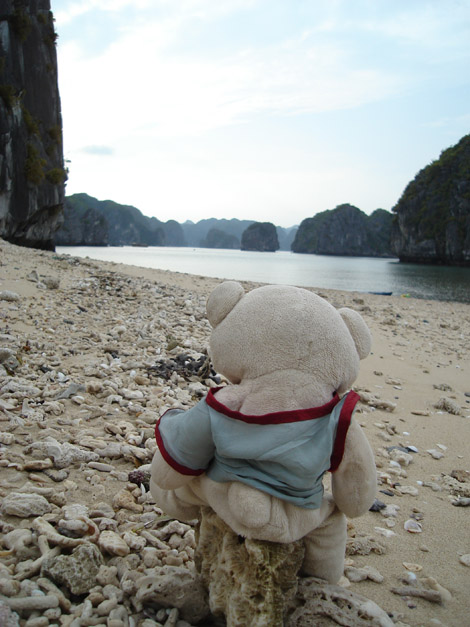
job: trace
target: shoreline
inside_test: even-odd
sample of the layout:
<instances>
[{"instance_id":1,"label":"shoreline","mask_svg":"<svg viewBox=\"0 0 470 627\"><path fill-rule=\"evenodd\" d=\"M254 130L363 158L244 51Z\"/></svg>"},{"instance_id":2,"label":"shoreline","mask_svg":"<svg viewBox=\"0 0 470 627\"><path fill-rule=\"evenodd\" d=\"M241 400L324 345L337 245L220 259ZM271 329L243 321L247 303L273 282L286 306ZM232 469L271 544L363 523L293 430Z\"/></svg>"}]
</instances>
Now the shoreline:
<instances>
[{"instance_id":1,"label":"shoreline","mask_svg":"<svg viewBox=\"0 0 470 627\"><path fill-rule=\"evenodd\" d=\"M18 247L0 240L0 292L11 291L18 295L18 300L1 300L0 346L21 359L10 375L0 373L0 433L7 433L0 449L0 501L26 484L62 492L66 503L112 503L117 494L128 488L122 474L135 469L130 456L100 457L100 461L113 467L114 472L96 470L91 462L70 465L65 483L56 483L40 470L26 470L25 448L48 437L94 452L92 441L108 446L117 439L108 425L130 424L137 434L143 430L151 440L151 428L160 413L173 403L194 404L194 395L188 392L190 384L181 377L166 381L153 375L152 366L183 351L195 357L206 351L210 328L205 318L205 299L221 279L94 260ZM468 583L470 571L459 559L470 553L469 508L452 505L459 497L470 498L470 304L318 289L335 307L348 306L361 312L373 335L372 354L363 361L355 387L363 399L356 416L374 450L380 481L376 496L387 505L388 516L374 511L350 522L350 544L366 546L366 538L373 538L385 552L347 555L351 580L366 566L378 569L383 581L368 579L349 583L349 589L377 602L400 625L463 625L468 618ZM410 572L432 586L432 578L452 595L441 604L391 593L391 589L403 587ZM143 495L133 497L142 510L115 509L120 526L153 511L154 505ZM0 518L0 544L5 534L2 524L29 528L32 519L2 514ZM68 398L55 398L73 382L84 389ZM409 518L418 521L423 531L412 534L403 528ZM38 392L13 392L11 382L34 387ZM389 447L417 448L406 457L397 456ZM247 290L260 284L240 281ZM13 558L0 557L0 566ZM59 506L51 504L51 517ZM12 416L20 419L15 427Z\"/></svg>"},{"instance_id":2,"label":"shoreline","mask_svg":"<svg viewBox=\"0 0 470 627\"><path fill-rule=\"evenodd\" d=\"M140 267L148 267L169 266L168 271L186 273L198 276L206 276L220 280L240 280L240 276L247 277L246 281L286 283L309 289L321 289L369 294L382 294L416 298L423 300L438 300L442 302L470 302L470 296L467 289L467 272L461 267L406 263L402 265L397 258L346 256L334 256L294 253L290 251L278 251L274 253L250 253L238 250L183 247L147 247L146 251L131 246L115 247L59 247L59 253L75 255L81 258L95 259L93 250L102 251L95 253L97 261L112 261ZM350 290L346 278L357 285L357 289ZM311 276L316 276L320 284L312 285ZM251 267L256 267L258 259L261 263L254 274ZM438 284L447 286L438 288Z\"/></svg>"}]
</instances>

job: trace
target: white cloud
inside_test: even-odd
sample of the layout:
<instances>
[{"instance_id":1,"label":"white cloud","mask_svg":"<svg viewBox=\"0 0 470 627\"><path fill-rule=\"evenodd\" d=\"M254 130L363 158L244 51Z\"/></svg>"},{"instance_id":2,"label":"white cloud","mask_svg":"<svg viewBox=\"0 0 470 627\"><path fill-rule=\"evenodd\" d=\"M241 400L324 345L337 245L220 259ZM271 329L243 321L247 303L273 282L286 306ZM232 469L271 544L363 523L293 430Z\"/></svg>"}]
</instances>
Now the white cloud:
<instances>
[{"instance_id":1,"label":"white cloud","mask_svg":"<svg viewBox=\"0 0 470 627\"><path fill-rule=\"evenodd\" d=\"M61 90L65 116L78 122L68 132L68 141L74 149L84 143L111 143L126 134L151 134L156 137L168 136L197 135L222 126L242 123L254 115L261 113L288 115L347 109L388 97L401 89L405 81L393 74L351 64L346 51L336 44L317 43L304 33L296 40L285 41L260 49L251 47L220 58L196 57L191 54L168 52L167 47L179 25L170 21L148 23L137 30L128 31L97 58L84 58L77 46L66 44L60 49L61 69Z\"/></svg>"},{"instance_id":2,"label":"white cloud","mask_svg":"<svg viewBox=\"0 0 470 627\"><path fill-rule=\"evenodd\" d=\"M334 127L321 134L324 144L316 144L315 125L321 125L327 114L358 110L364 105L397 101L434 80L440 86L451 70L462 75L462 66L449 61L469 53L462 43L467 26L462 12L447 16L447 3L397 0L387 4L369 0L329 0L285 5L274 0L83 0L64 3L56 14L59 37L59 75L63 114L66 157L71 159L68 193L84 191L96 196L135 205L148 214L186 220L192 207L202 218L210 215L269 218L270 213L286 214L289 224L342 202L350 202L369 212L378 206L390 207L396 200L410 174L374 170L377 157L392 149L379 139L368 142L369 160L356 164L358 135L351 134L348 141L337 141ZM294 142L300 123L309 141L294 146L286 159L282 139L258 135L259 145L249 139L250 132L268 117L270 131L278 124ZM276 7L282 12L292 11L292 25L265 24L258 14L258 27L246 36L242 26L263 9L269 18ZM87 38L87 23L98 37L101 20L108 19L113 28L105 31L98 53ZM396 147L411 140L401 126L405 116L397 115ZM215 147L215 142L233 138L232 127L239 131L239 141ZM453 110L442 110L442 121L453 116ZM336 141L336 154L328 153L329 144ZM232 32L230 16L238 25ZM75 19L81 30L72 31ZM67 37L61 37L61 24Z\"/></svg>"}]
</instances>

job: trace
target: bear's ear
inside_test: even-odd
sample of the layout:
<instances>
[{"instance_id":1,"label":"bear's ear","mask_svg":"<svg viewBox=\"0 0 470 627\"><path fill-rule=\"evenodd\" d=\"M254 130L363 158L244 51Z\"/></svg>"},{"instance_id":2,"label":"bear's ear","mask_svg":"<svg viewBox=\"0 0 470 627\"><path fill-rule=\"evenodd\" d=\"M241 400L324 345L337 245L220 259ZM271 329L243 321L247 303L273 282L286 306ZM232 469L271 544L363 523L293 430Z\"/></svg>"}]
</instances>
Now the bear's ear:
<instances>
[{"instance_id":1,"label":"bear's ear","mask_svg":"<svg viewBox=\"0 0 470 627\"><path fill-rule=\"evenodd\" d=\"M338 310L352 337L358 354L360 359L364 359L370 353L372 340L370 331L362 317L358 312L348 308L342 308Z\"/></svg>"},{"instance_id":2,"label":"bear's ear","mask_svg":"<svg viewBox=\"0 0 470 627\"><path fill-rule=\"evenodd\" d=\"M241 299L245 293L241 284L235 281L225 281L216 287L212 292L208 298L206 305L207 316L210 324L214 328L222 321Z\"/></svg>"}]
</instances>

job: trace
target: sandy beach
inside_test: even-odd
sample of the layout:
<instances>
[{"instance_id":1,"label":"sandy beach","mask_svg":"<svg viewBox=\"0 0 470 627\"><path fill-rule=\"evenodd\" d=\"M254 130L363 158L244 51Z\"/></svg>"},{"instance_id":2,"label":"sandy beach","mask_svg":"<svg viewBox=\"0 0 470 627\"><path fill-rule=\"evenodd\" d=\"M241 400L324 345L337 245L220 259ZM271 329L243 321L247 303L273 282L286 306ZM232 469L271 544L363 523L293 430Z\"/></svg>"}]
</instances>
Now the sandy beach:
<instances>
[{"instance_id":1,"label":"sandy beach","mask_svg":"<svg viewBox=\"0 0 470 627\"><path fill-rule=\"evenodd\" d=\"M135 531L162 514L147 492L127 477L137 466L149 464L154 450L153 428L159 414L175 404L192 405L211 383L174 371L166 381L160 365L183 353L197 361L207 350L210 327L205 317L205 300L219 280L209 278L96 261L17 247L0 240L0 605L8 599L34 595L35 586L60 600L46 609L23 613L20 624L35 627L51 625L177 625L175 611L146 617L140 605L123 600L119 591L120 559L137 571L143 554L146 568L191 565L193 533L186 525L174 532L166 554L158 542L170 542L163 534ZM423 626L442 625L459 627L470 624L470 305L319 289L318 293L337 307L347 306L361 312L373 335L372 354L361 363L361 373L354 387L362 397L357 416L375 452L379 481L376 497L384 504L350 523L344 585L378 604L397 625ZM54 524L63 519L79 520L63 510L74 503L88 508L79 514L98 528L115 532L130 547L117 554L104 543L99 545L104 561L92 598L46 590L44 571L31 565L42 553L32 537L16 547L11 531L37 529L32 522L39 517ZM30 494L31 511L22 511L21 498L11 494ZM78 622L84 611L102 617L101 621ZM410 588L425 592L424 597L410 595ZM192 623L180 615L180 627ZM124 605L133 622L124 619ZM255 285L242 282L248 290Z\"/></svg>"}]
</instances>

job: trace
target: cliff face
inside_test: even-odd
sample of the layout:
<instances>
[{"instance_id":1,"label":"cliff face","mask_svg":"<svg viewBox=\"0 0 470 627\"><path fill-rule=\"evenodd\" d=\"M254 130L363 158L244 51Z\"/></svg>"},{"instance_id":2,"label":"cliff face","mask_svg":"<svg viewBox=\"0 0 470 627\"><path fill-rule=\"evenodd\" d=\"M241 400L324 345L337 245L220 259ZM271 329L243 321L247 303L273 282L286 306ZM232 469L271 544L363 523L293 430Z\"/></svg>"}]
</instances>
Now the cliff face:
<instances>
[{"instance_id":1,"label":"cliff face","mask_svg":"<svg viewBox=\"0 0 470 627\"><path fill-rule=\"evenodd\" d=\"M208 232L206 237L201 241L201 246L208 248L233 249L240 249L240 243L239 239L235 236L227 233L219 229L215 228L211 228Z\"/></svg>"},{"instance_id":2,"label":"cliff face","mask_svg":"<svg viewBox=\"0 0 470 627\"><path fill-rule=\"evenodd\" d=\"M55 235L55 245L130 245L135 244L161 246L182 246L186 245L183 231L180 224L173 220L163 223L154 217L150 218L144 215L136 208L132 206L122 205L109 200L102 201L83 193L68 196L65 200L64 223Z\"/></svg>"},{"instance_id":3,"label":"cliff face","mask_svg":"<svg viewBox=\"0 0 470 627\"><path fill-rule=\"evenodd\" d=\"M54 241L56 245L98 246L108 245L109 241L108 234L108 220L94 207L89 205L85 202L69 203L66 198L64 209L64 221L61 227L55 234Z\"/></svg>"},{"instance_id":4,"label":"cliff face","mask_svg":"<svg viewBox=\"0 0 470 627\"><path fill-rule=\"evenodd\" d=\"M408 185L399 201L392 211L396 213L396 219L392 233L392 247L401 261L424 263L458 265L470 266L470 135L467 135L456 145L442 152L440 158L421 170Z\"/></svg>"},{"instance_id":5,"label":"cliff face","mask_svg":"<svg viewBox=\"0 0 470 627\"><path fill-rule=\"evenodd\" d=\"M200 247L198 246L206 247L208 235L211 230L215 229L237 239L238 243L236 248L239 248L239 243L243 232L253 221L234 219L222 219L210 218L201 220L196 223L189 221L181 224L184 234L188 246ZM233 248L233 245L223 247ZM214 236L212 234L210 242Z\"/></svg>"},{"instance_id":6,"label":"cliff face","mask_svg":"<svg viewBox=\"0 0 470 627\"><path fill-rule=\"evenodd\" d=\"M292 252L331 255L370 256L388 257L392 255L390 245L390 236L393 217L389 212L379 209L369 216L356 207L348 204L343 204L332 210L328 210L317 214L313 217L303 220L296 234L292 247Z\"/></svg>"},{"instance_id":7,"label":"cliff face","mask_svg":"<svg viewBox=\"0 0 470 627\"><path fill-rule=\"evenodd\" d=\"M2 0L0 11L0 237L17 244L46 249L53 249L53 234L61 223L66 173L63 166L62 126L57 76L57 60L53 19L49 0Z\"/></svg>"},{"instance_id":8,"label":"cliff face","mask_svg":"<svg viewBox=\"0 0 470 627\"><path fill-rule=\"evenodd\" d=\"M252 224L243 232L241 242L241 250L267 252L273 252L279 249L279 245L276 228L272 223L266 222L262 223L256 222Z\"/></svg>"}]
</instances>

